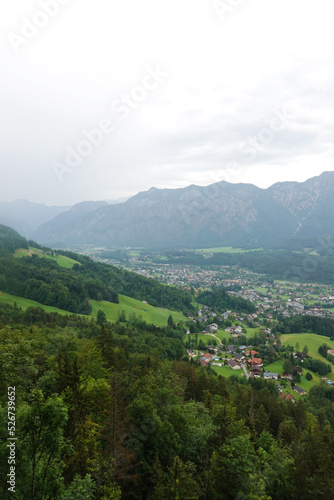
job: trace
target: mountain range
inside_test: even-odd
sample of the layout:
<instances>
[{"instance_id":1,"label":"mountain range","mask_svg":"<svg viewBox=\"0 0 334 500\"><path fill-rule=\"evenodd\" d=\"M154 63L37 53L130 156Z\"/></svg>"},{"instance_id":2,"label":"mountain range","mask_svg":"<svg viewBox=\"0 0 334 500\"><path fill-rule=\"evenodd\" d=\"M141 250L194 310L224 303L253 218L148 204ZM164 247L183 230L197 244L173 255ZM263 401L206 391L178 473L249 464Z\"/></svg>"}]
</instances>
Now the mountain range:
<instances>
[{"instance_id":1,"label":"mountain range","mask_svg":"<svg viewBox=\"0 0 334 500\"><path fill-rule=\"evenodd\" d=\"M152 188L145 192L141 192L122 203L111 205L104 202L85 202L66 210L62 207L62 211L52 219L43 223L32 235L33 239L44 245L64 247L82 244L102 245L108 247L125 247L164 248L187 247L237 246L249 248L289 248L299 246L314 246L321 237L334 237L334 172L325 172L302 183L294 182L279 182L264 190L252 184L232 184L224 181L204 187L192 185L185 188L173 189L160 189Z\"/></svg>"}]
</instances>

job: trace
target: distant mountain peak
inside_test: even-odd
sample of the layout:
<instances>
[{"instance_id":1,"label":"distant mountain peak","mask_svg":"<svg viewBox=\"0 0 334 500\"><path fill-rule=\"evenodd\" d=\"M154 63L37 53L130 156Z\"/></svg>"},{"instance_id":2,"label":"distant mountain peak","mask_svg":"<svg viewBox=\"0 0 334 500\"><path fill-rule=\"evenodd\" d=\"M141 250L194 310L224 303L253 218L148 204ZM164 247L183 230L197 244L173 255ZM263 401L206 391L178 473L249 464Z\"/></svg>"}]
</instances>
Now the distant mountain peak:
<instances>
[{"instance_id":1,"label":"distant mountain peak","mask_svg":"<svg viewBox=\"0 0 334 500\"><path fill-rule=\"evenodd\" d=\"M52 246L62 245L93 244L118 247L195 247L226 246L257 247L276 247L298 238L308 242L322 236L334 233L334 203L333 188L334 172L324 172L323 174L301 183L291 182L277 183L266 189L262 189L254 185L245 183L231 183L223 181L207 186L192 185L185 188L167 189L160 189L153 187L130 198L125 203L110 205L91 202L77 205L39 228L34 237L38 242Z\"/></svg>"}]
</instances>

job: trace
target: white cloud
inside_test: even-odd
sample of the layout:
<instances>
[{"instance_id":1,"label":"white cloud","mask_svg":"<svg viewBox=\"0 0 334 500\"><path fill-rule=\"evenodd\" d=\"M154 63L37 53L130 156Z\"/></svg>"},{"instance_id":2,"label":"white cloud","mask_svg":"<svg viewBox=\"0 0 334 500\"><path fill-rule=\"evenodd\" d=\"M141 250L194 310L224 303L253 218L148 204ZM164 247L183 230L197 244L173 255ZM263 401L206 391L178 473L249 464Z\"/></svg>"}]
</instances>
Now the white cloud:
<instances>
[{"instance_id":1,"label":"white cloud","mask_svg":"<svg viewBox=\"0 0 334 500\"><path fill-rule=\"evenodd\" d=\"M332 89L334 33L332 29L332 1L322 0L316 4L309 0L270 2L266 0L249 0L242 2L221 22L210 0L171 0L167 2L125 0L121 2L71 0L16 54L7 36L11 32L21 33L23 16L32 20L41 2L21 0L1 5L2 35L0 54L2 60L1 97L1 170L0 199L27 198L48 203L67 204L87 199L115 198L132 194L150 187L178 187L196 183L207 184L223 178L232 182L252 182L263 187L280 180L304 180L325 170L332 170L333 149L334 93ZM136 109L64 182L59 185L52 169L53 162L61 159L67 146L79 142L83 129L91 129L110 113L110 104L142 81L147 65L158 65L169 73L169 78ZM286 105L292 107L294 115L289 124L258 152L253 161L245 161L237 151L241 143L259 135L267 127L276 109ZM232 176L230 164L239 163Z\"/></svg>"}]
</instances>

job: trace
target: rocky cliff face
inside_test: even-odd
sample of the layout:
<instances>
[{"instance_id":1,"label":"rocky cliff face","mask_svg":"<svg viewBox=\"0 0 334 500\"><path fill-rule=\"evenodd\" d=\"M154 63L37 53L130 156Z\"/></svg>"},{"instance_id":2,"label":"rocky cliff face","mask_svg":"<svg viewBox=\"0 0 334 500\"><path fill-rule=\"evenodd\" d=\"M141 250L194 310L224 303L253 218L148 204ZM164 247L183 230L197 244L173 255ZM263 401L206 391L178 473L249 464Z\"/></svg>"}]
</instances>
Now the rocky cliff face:
<instances>
[{"instance_id":1,"label":"rocky cliff face","mask_svg":"<svg viewBox=\"0 0 334 500\"><path fill-rule=\"evenodd\" d=\"M313 238L323 235L334 234L334 204L333 200L334 188L334 173L328 172L302 183L290 182L276 184L265 190L250 184L232 184L222 182L205 187L191 186L181 189L153 189L138 194L122 204L103 206L70 221L65 222L66 214L62 214L63 223L56 226L51 222L44 225L38 232L38 241L47 244L69 244L90 243L111 246L121 246L159 247L237 245L249 247L266 246L276 246L294 238Z\"/></svg>"}]
</instances>

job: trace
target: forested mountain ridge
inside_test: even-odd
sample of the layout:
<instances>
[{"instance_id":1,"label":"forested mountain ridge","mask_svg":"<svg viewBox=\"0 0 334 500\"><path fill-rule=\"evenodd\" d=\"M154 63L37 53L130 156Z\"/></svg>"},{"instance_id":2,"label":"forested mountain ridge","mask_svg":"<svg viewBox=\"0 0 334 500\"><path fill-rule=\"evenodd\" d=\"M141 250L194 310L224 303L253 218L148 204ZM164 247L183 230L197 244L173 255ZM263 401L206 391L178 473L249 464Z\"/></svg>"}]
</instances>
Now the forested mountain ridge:
<instances>
[{"instance_id":1,"label":"forested mountain ridge","mask_svg":"<svg viewBox=\"0 0 334 500\"><path fill-rule=\"evenodd\" d=\"M44 225L37 238L41 243L55 246L83 244L91 243L117 247L136 246L147 248L206 247L231 245L252 248L262 247L267 248L301 246L305 243L314 245L318 237L334 236L333 223L334 203L332 195L334 187L334 172L326 172L303 183L285 182L276 184L267 189L262 189L250 184L232 184L224 181L205 187L191 185L187 188L173 189L152 189L134 196L124 203L100 208L79 218L70 226L53 228L52 223Z\"/></svg>"}]
</instances>

